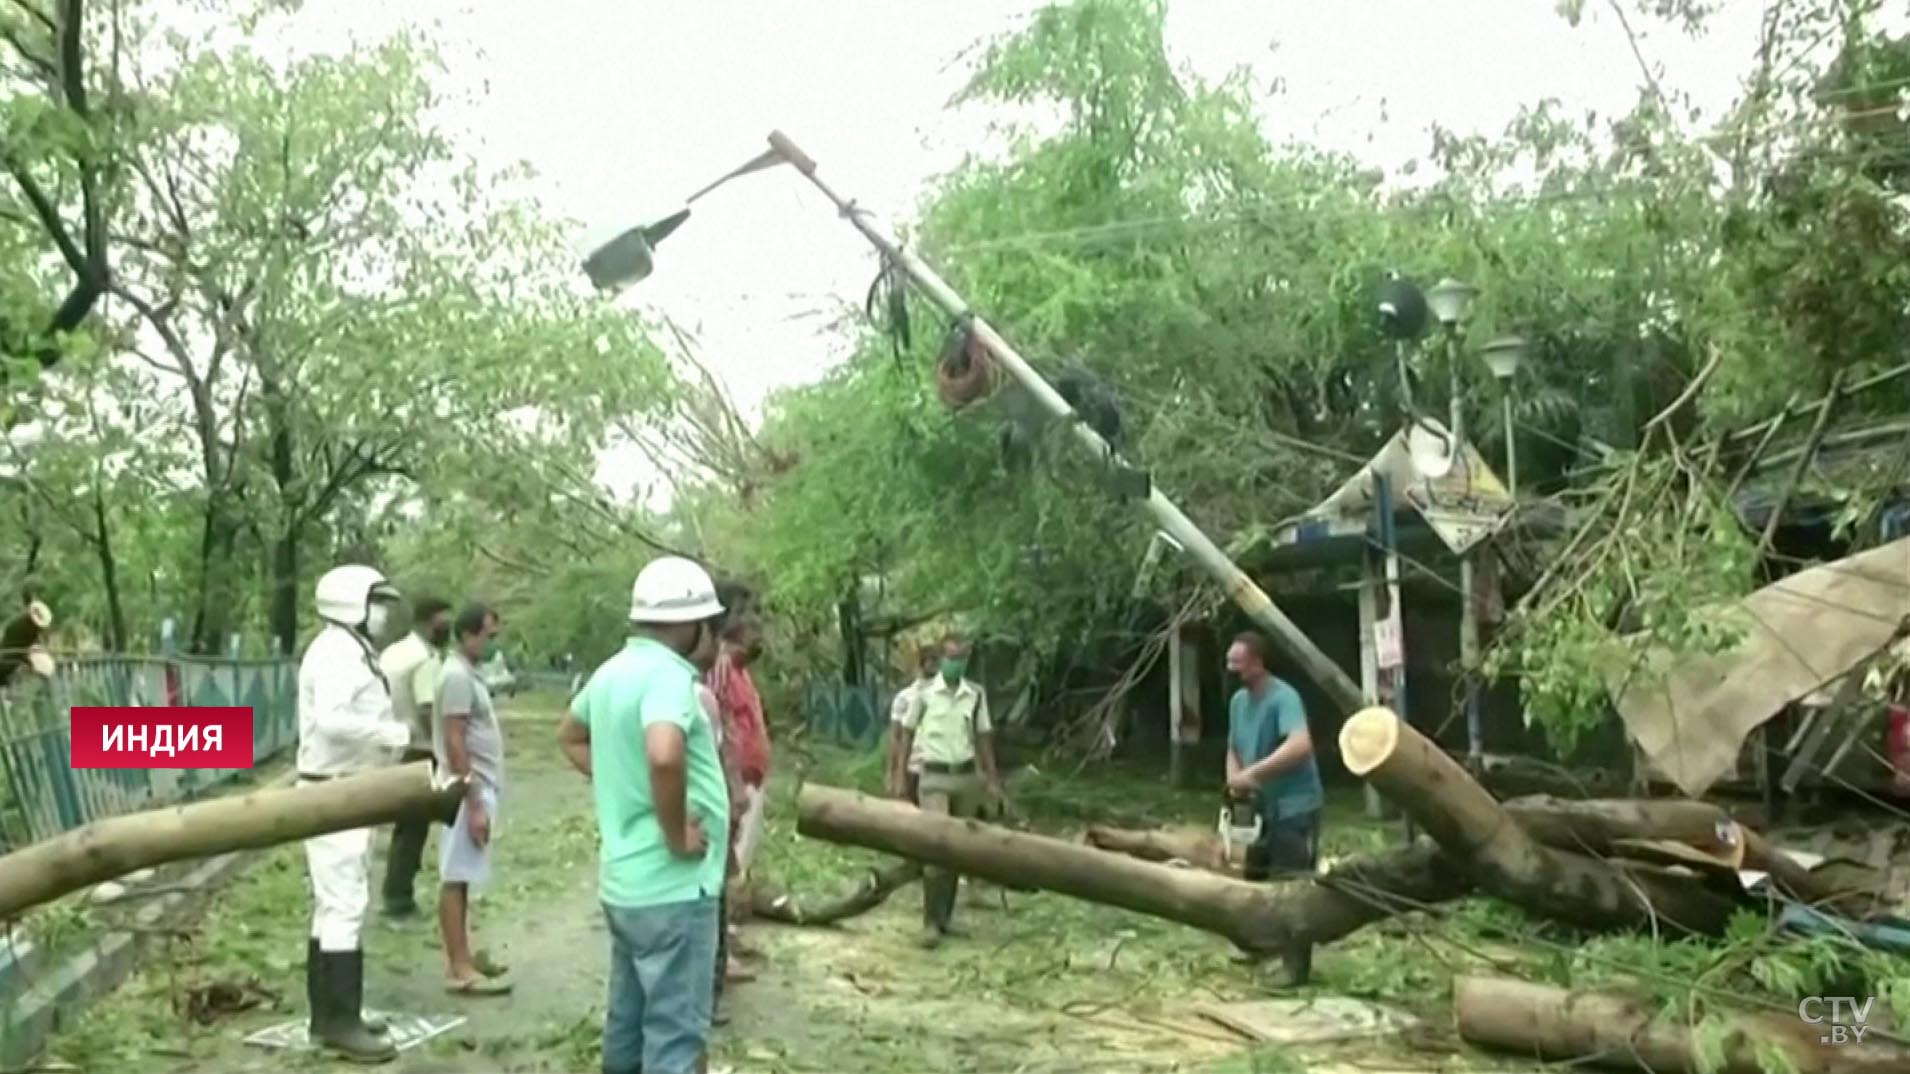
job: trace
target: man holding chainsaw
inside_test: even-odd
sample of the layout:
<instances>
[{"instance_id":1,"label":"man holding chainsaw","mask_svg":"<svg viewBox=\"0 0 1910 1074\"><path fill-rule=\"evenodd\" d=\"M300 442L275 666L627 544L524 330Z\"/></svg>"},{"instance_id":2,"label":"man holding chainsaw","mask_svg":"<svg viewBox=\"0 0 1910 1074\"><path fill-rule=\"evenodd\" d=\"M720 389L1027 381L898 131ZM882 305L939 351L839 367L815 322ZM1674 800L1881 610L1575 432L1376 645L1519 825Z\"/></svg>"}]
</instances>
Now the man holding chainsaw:
<instances>
[{"instance_id":1,"label":"man holding chainsaw","mask_svg":"<svg viewBox=\"0 0 1910 1074\"><path fill-rule=\"evenodd\" d=\"M1225 665L1243 684L1230 699L1226 786L1229 802L1253 803L1261 832L1246 851L1243 875L1248 880L1261 880L1277 874L1312 873L1316 865L1324 795L1302 700L1293 686L1272 676L1266 665L1267 640L1256 632L1245 632L1236 637L1228 651ZM1311 945L1305 943L1283 954L1291 986L1305 985L1310 973Z\"/></svg>"},{"instance_id":2,"label":"man holding chainsaw","mask_svg":"<svg viewBox=\"0 0 1910 1074\"><path fill-rule=\"evenodd\" d=\"M970 650L967 640L952 634L942 641L939 674L920 690L915 705L894 720L898 754L919 765L919 807L925 811L963 818L979 817L989 803L1000 799L1001 787L993 749L993 729L984 690L964 677ZM958 889L958 876L944 869L927 868L923 880L925 921L920 943L929 949L938 946L943 936L952 934L951 919Z\"/></svg>"}]
</instances>

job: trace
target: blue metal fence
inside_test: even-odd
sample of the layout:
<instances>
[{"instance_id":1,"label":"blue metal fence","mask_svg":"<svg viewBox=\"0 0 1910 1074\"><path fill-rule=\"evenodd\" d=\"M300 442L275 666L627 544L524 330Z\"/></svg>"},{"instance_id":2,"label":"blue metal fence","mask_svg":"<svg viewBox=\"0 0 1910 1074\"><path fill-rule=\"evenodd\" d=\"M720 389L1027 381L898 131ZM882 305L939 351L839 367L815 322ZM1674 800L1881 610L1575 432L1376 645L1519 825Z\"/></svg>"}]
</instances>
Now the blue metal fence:
<instances>
[{"instance_id":1,"label":"blue metal fence","mask_svg":"<svg viewBox=\"0 0 1910 1074\"><path fill-rule=\"evenodd\" d=\"M54 679L0 696L0 851L60 834L95 820L187 799L229 780L247 769L170 770L166 769L76 770L71 766L70 709L75 706L249 706L253 710L255 766L274 758L296 742L296 665L288 660L276 660L90 655L60 659Z\"/></svg>"},{"instance_id":2,"label":"blue metal fence","mask_svg":"<svg viewBox=\"0 0 1910 1074\"><path fill-rule=\"evenodd\" d=\"M881 741L886 731L889 704L894 695L894 691L867 686L850 686L837 681L817 681L810 684L806 693L804 715L812 738L840 745L866 748Z\"/></svg>"}]
</instances>

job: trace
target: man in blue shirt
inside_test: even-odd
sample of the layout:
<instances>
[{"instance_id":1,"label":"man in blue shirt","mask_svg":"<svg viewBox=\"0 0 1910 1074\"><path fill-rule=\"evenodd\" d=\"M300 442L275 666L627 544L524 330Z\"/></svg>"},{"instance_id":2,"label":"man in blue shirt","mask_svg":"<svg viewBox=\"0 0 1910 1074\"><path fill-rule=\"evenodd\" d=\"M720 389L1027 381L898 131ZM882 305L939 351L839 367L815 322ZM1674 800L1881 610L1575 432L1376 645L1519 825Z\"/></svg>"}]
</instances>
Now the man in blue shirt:
<instances>
[{"instance_id":1,"label":"man in blue shirt","mask_svg":"<svg viewBox=\"0 0 1910 1074\"><path fill-rule=\"evenodd\" d=\"M1313 874L1317 860L1323 790L1302 700L1293 686L1272 676L1266 665L1267 640L1256 632L1237 635L1226 655L1227 670L1240 678L1242 686L1231 698L1229 710L1229 745L1226 764L1227 790L1230 798L1256 800L1262 822L1262 835L1246 852L1244 878L1257 881L1278 874ZM1310 972L1311 945L1303 945L1283 954L1292 985L1305 984Z\"/></svg>"}]
</instances>

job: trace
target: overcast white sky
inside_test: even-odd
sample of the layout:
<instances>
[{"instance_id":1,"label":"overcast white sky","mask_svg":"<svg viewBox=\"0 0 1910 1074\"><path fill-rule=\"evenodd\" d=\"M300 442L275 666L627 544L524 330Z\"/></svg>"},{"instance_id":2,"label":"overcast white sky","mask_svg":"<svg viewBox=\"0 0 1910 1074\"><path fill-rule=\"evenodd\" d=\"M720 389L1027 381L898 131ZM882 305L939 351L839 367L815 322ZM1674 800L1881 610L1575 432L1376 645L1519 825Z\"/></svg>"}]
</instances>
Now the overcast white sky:
<instances>
[{"instance_id":1,"label":"overcast white sky","mask_svg":"<svg viewBox=\"0 0 1910 1074\"><path fill-rule=\"evenodd\" d=\"M448 117L487 164L526 160L539 171L533 191L553 213L578 222L579 252L629 225L666 213L693 191L761 150L767 131L780 127L810 152L833 185L892 220L909 215L929 178L958 164L964 151L986 143L986 116L949 114L943 106L969 72L971 44L1020 24L1038 4L1017 0L843 0L645 3L628 0L330 0L308 5L296 20L300 38L383 36L400 19L438 24L452 60L453 87L476 98ZM1173 0L1169 44L1177 59L1208 78L1244 64L1284 90L1263 100L1269 133L1349 151L1389 169L1426 151L1429 125L1496 133L1524 103L1549 96L1610 116L1633 105L1641 76L1621 28L1597 0L1577 30L1558 16L1549 0ZM816 378L840 354L825 315L861 300L875 268L872 252L794 172L774 171L743 178L698 203L695 217L660 249L658 273L627 296L695 330L706 359L753 414L768 390ZM1716 108L1728 102L1751 59L1759 4L1734 1L1702 43L1663 29L1642 41L1647 57L1666 68L1666 88L1691 91Z\"/></svg>"}]
</instances>

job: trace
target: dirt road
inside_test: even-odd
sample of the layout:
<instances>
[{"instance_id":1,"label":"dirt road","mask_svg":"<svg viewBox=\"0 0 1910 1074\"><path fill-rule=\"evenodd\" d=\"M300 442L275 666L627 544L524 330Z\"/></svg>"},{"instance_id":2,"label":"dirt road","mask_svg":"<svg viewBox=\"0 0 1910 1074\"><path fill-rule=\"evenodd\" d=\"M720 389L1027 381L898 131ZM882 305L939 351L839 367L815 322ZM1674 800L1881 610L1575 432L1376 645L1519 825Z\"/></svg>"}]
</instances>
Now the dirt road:
<instances>
[{"instance_id":1,"label":"dirt road","mask_svg":"<svg viewBox=\"0 0 1910 1074\"><path fill-rule=\"evenodd\" d=\"M758 981L734 986L714 1048L715 1069L744 1074L819 1071L877 1074L937 1070L1016 1071L1279 1071L1294 1057L1285 1049L1251 1051L1242 1039L1191 1012L1198 1003L1263 995L1252 969L1232 964L1220 942L1175 925L1053 896L985 891L965 898L957 917L969 934L929 953L916 948L920 890L911 886L873 913L829 930L750 925L749 942L762 951ZM507 998L446 995L434 920L372 923L368 937L367 1005L416 1015L463 1015L466 1022L401 1055L387 1070L405 1074L596 1071L608 945L596 896L596 839L585 785L559 758L551 738L556 707L526 698L507 709L509 783L492 888L477 905L478 943L510 966L517 989ZM243 1041L258 1030L304 1017L302 964L308 909L301 851L295 845L270 852L223 894L193 935L157 947L142 972L53 1042L52 1055L81 1069L161 1074L240 1074L261 1069L347 1069L309 1052L268 1052ZM793 885L827 887L842 876L844 849L796 840L791 812L794 779L774 787L766 866ZM196 1022L180 1013L214 985L263 998L258 1006ZM1438 1061L1386 1062L1398 1049L1358 1048L1364 1070L1437 1071ZM435 890L435 839L417 888L423 900ZM1412 985L1394 959L1385 969L1389 986ZM1310 1069L1333 1069L1315 1049ZM1484 1069L1474 1059L1452 1069Z\"/></svg>"}]
</instances>

